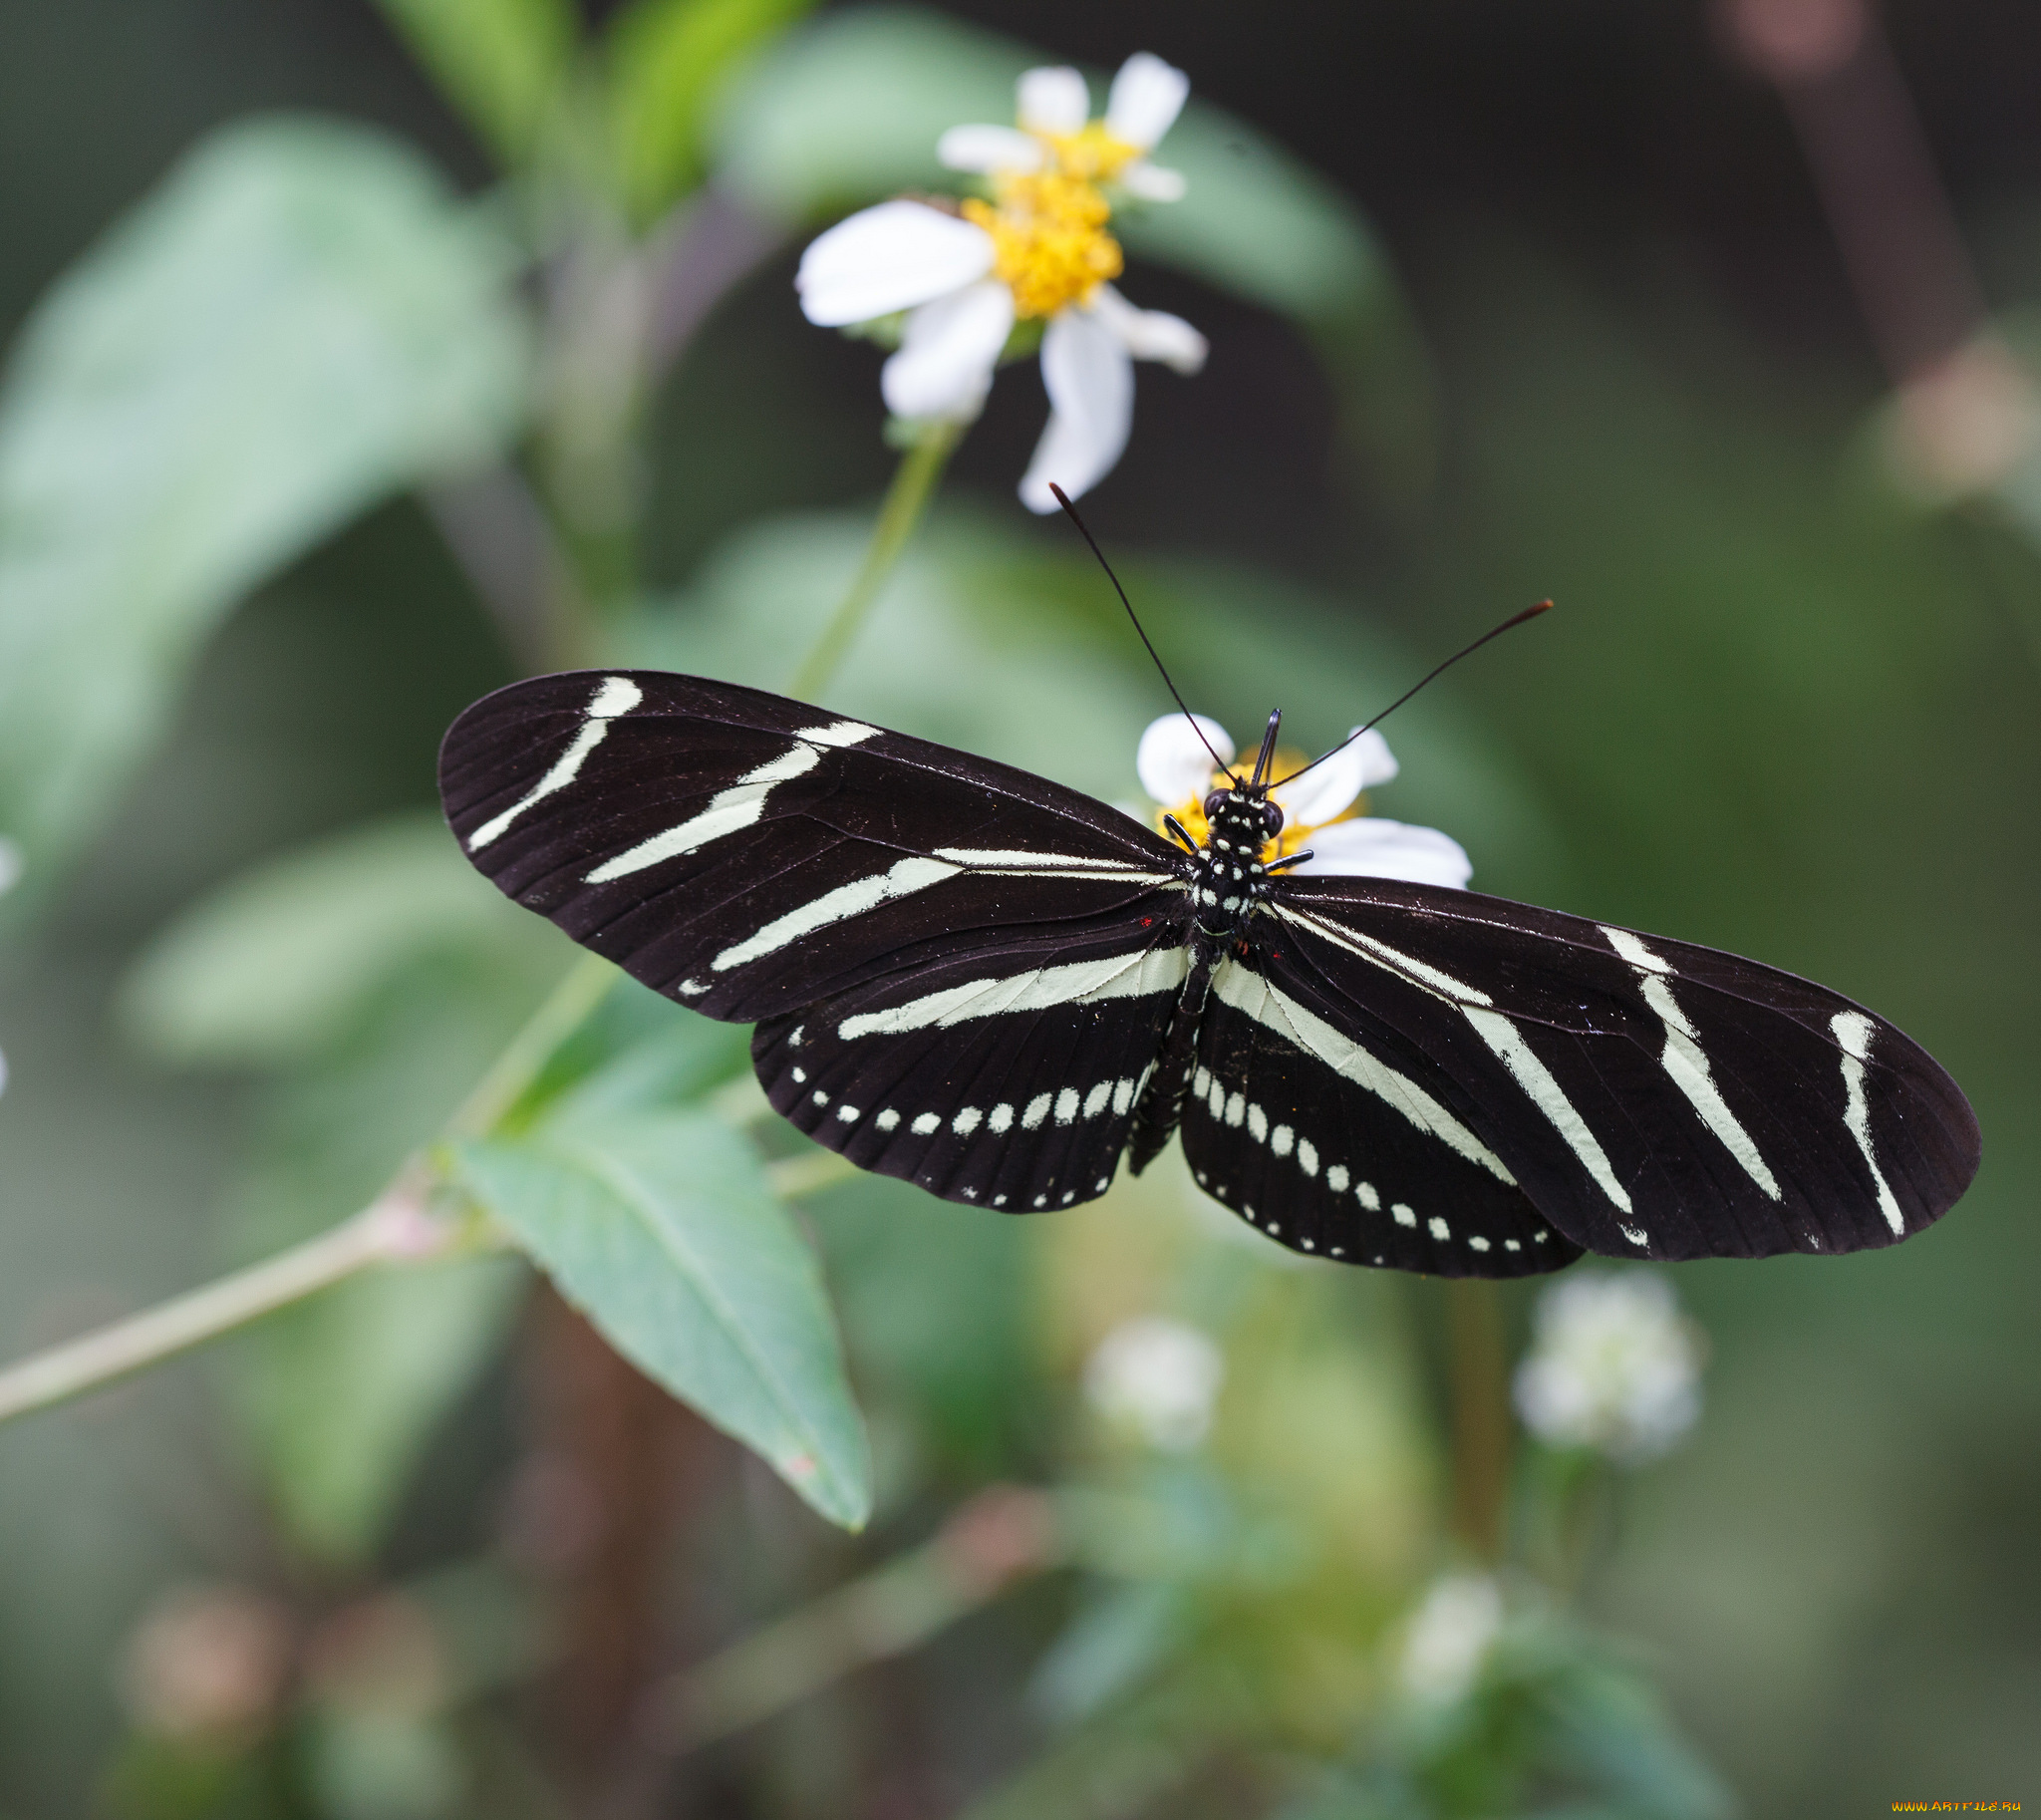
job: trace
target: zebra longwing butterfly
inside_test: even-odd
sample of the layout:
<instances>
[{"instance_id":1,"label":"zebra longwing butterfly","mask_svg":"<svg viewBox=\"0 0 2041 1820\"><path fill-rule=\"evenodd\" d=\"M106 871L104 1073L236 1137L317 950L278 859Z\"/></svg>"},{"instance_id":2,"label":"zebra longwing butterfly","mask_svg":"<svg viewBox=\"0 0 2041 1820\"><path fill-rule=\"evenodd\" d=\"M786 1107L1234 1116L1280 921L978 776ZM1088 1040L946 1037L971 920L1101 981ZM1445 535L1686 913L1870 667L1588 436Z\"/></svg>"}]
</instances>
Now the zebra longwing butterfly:
<instances>
[{"instance_id":1,"label":"zebra longwing butterfly","mask_svg":"<svg viewBox=\"0 0 2041 1820\"><path fill-rule=\"evenodd\" d=\"M1263 859L1272 813L1263 763L1208 798L1209 840L1175 845L1123 812L1030 773L749 688L650 671L556 674L504 688L465 711L445 737L439 776L446 815L472 862L506 893L655 989L713 1018L754 1023L753 1065L775 1109L862 1168L910 1180L942 1198L1015 1213L1072 1206L1105 1192L1124 1153L1137 1173L1178 1129L1198 1184L1273 1239L1320 1258L1449 1276L1517 1276L1560 1268L1583 1252L1663 1260L1854 1250L1893 1243L1938 1218L1974 1176L1980 1143L1972 1111L1949 1075L1897 1029L1826 989L1746 959L1466 891L1362 877L1291 876Z\"/></svg>"}]
</instances>

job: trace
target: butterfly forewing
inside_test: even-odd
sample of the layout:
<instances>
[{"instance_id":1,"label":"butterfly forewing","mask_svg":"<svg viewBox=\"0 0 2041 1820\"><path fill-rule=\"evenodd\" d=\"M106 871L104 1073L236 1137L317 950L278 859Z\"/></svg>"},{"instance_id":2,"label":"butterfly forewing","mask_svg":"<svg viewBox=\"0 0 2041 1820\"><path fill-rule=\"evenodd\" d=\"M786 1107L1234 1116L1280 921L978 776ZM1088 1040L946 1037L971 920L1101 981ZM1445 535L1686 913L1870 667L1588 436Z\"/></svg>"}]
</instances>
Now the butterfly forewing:
<instances>
[{"instance_id":1,"label":"butterfly forewing","mask_svg":"<svg viewBox=\"0 0 2041 1820\"><path fill-rule=\"evenodd\" d=\"M1134 820L1041 778L756 691L646 671L550 676L501 691L473 707L450 730L441 755L441 785L449 819L474 862L506 892L653 987L718 1018L749 1021L795 1011L821 998L977 951L1002 932L1109 922L1131 945L1147 940L1183 897L1170 847Z\"/></svg>"},{"instance_id":2,"label":"butterfly forewing","mask_svg":"<svg viewBox=\"0 0 2041 1820\"><path fill-rule=\"evenodd\" d=\"M1889 1244L1939 1217L1975 1173L1979 1138L1967 1104L1943 1071L1899 1031L1836 994L1752 961L1475 894L1362 879L1308 878L1286 892L1264 944L1273 985L1324 1003L1341 1028L1372 1020L1424 1055L1478 1133L1546 1218L1576 1243L1606 1255L1670 1259L1845 1251Z\"/></svg>"}]
</instances>

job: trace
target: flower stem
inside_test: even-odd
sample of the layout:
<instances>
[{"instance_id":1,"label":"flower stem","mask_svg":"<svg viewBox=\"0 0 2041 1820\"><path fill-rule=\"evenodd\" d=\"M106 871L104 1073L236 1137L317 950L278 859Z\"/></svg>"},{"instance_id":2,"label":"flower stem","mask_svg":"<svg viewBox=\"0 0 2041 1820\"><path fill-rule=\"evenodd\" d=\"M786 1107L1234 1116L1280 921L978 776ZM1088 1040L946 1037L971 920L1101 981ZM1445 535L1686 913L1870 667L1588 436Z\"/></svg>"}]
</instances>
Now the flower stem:
<instances>
[{"instance_id":1,"label":"flower stem","mask_svg":"<svg viewBox=\"0 0 2041 1820\"><path fill-rule=\"evenodd\" d=\"M315 1238L257 1264L122 1322L49 1349L0 1372L0 1422L52 1405L171 1358L297 1302L377 1264L441 1256L461 1237L461 1227L427 1213L415 1181L394 1186L362 1212Z\"/></svg>"},{"instance_id":2,"label":"flower stem","mask_svg":"<svg viewBox=\"0 0 2041 1820\"><path fill-rule=\"evenodd\" d=\"M584 952L485 1073L446 1122L441 1135L446 1139L475 1138L491 1132L517 1103L561 1046L580 1029L622 977L615 965L596 953Z\"/></svg>"},{"instance_id":3,"label":"flower stem","mask_svg":"<svg viewBox=\"0 0 2041 1820\"><path fill-rule=\"evenodd\" d=\"M1560 1503L1554 1583L1563 1598L1578 1600L1594 1562L1598 1536L1604 1536L1609 1526L1614 1485L1606 1459L1598 1453L1589 1453L1577 1460L1567 1475Z\"/></svg>"},{"instance_id":4,"label":"flower stem","mask_svg":"<svg viewBox=\"0 0 2041 1820\"><path fill-rule=\"evenodd\" d=\"M866 555L853 582L788 688L795 699L811 700L827 686L920 521L966 426L959 424L930 424L920 439L903 456L882 503Z\"/></svg>"},{"instance_id":5,"label":"flower stem","mask_svg":"<svg viewBox=\"0 0 2041 1820\"><path fill-rule=\"evenodd\" d=\"M1465 1544L1486 1562L1500 1558L1511 1446L1511 1433L1502 1315L1495 1282L1469 1277L1448 1282L1446 1289L1450 1367L1456 1528Z\"/></svg>"}]
</instances>

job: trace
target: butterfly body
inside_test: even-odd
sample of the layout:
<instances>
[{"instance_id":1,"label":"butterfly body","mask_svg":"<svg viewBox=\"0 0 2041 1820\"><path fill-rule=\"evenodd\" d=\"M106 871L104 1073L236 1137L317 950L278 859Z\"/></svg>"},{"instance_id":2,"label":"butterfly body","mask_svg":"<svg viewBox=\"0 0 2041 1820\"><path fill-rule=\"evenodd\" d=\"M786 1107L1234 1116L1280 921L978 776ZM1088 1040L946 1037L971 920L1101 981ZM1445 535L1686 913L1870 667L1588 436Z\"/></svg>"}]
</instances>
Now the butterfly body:
<instances>
[{"instance_id":1,"label":"butterfly body","mask_svg":"<svg viewBox=\"0 0 2041 1820\"><path fill-rule=\"evenodd\" d=\"M1138 1176L1176 1133L1194 1069L1197 1038L1213 980L1222 962L1255 938L1254 920L1262 911L1273 881L1261 858L1271 829L1266 798L1253 785L1237 786L1209 798L1208 838L1182 862L1186 889L1182 914L1190 956L1189 971L1158 1058L1135 1106L1128 1144L1129 1170Z\"/></svg>"},{"instance_id":2,"label":"butterfly body","mask_svg":"<svg viewBox=\"0 0 2041 1820\"><path fill-rule=\"evenodd\" d=\"M504 890L656 989L712 1017L754 1023L752 1062L774 1108L850 1161L961 1203L1020 1213L1076 1205L1106 1191L1123 1157L1138 1171L1178 1132L1199 1185L1276 1241L1318 1258L1451 1275L1511 1276L1554 1269L1589 1249L1635 1259L1844 1251L1891 1243L1937 1218L1975 1173L1976 1124L1954 1082L1904 1035L1837 995L1750 961L1464 891L1364 877L1293 876L1263 857L1271 807L1257 779L1213 794L1206 842L1174 844L1116 809L1028 773L750 689L651 671L540 677L478 702L449 731L440 765L446 813L470 858Z\"/></svg>"}]
</instances>

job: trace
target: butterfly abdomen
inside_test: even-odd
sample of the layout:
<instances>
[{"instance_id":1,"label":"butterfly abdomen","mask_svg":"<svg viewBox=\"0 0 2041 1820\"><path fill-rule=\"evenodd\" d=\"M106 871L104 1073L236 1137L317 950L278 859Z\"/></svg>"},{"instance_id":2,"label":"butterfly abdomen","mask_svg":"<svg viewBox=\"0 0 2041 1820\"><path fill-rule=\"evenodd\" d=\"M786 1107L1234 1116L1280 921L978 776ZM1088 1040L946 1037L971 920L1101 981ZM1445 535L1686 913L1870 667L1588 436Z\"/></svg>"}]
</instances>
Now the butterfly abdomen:
<instances>
[{"instance_id":1,"label":"butterfly abdomen","mask_svg":"<svg viewBox=\"0 0 2041 1820\"><path fill-rule=\"evenodd\" d=\"M1180 1122L1196 1059L1197 1039L1214 971L1226 949L1201 937L1193 952L1192 966L1159 1056L1135 1106L1133 1122L1128 1135L1128 1166L1137 1176L1169 1142Z\"/></svg>"}]
</instances>

